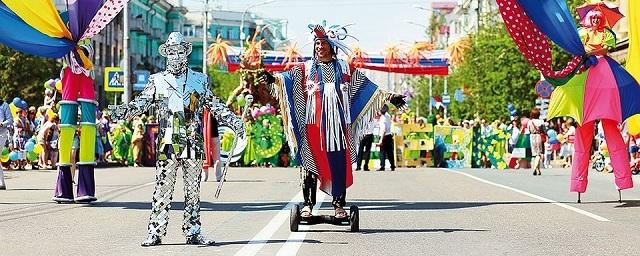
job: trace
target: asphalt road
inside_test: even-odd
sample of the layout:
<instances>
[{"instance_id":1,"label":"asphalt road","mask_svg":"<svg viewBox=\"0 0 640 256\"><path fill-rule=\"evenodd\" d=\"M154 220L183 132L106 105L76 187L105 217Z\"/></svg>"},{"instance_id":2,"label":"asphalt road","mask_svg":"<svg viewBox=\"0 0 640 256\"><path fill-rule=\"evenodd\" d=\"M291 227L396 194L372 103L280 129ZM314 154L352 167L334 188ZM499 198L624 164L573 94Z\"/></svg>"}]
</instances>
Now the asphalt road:
<instances>
[{"instance_id":1,"label":"asphalt road","mask_svg":"<svg viewBox=\"0 0 640 256\"><path fill-rule=\"evenodd\" d=\"M436 169L399 169L394 172L355 172L355 183L347 192L348 205L355 204L361 208L360 233L347 232L347 227L327 225L301 226L301 232L289 232L289 207L300 200L298 169L292 168L232 168L219 199L213 198L216 182L203 182L201 211L204 234L217 241L216 247L185 246L181 229L183 202L182 181L177 181L168 233L160 247L144 248L138 244L145 238L154 181L154 168L114 168L96 170L98 203L90 205L59 205L50 201L56 174L52 171L7 171L8 190L0 192L0 255L156 255L160 254L185 255L429 255L640 255L640 189L622 191L623 203L618 203L618 193L614 186L612 174L592 172L588 192L582 195L583 204L576 204L576 194L568 192L569 171L565 169L543 170L543 176L532 176L528 170L506 171L479 169L456 170ZM331 198L319 192L319 213L332 214ZM634 177L636 186L640 186L640 177Z\"/></svg>"}]
</instances>

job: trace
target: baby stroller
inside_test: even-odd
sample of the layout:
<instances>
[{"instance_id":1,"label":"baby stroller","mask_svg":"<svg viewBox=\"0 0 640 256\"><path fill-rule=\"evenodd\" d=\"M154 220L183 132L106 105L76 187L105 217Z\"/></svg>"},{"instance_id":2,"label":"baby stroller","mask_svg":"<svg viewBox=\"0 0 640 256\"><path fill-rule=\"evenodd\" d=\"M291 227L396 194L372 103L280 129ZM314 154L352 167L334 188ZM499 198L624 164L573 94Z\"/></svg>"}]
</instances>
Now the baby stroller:
<instances>
[{"instance_id":1,"label":"baby stroller","mask_svg":"<svg viewBox=\"0 0 640 256\"><path fill-rule=\"evenodd\" d=\"M604 140L597 140L598 145L595 150L591 157L592 167L594 169L599 172L601 172L606 169L606 166L609 165L610 161L608 157L608 150L605 143L604 144Z\"/></svg>"}]
</instances>

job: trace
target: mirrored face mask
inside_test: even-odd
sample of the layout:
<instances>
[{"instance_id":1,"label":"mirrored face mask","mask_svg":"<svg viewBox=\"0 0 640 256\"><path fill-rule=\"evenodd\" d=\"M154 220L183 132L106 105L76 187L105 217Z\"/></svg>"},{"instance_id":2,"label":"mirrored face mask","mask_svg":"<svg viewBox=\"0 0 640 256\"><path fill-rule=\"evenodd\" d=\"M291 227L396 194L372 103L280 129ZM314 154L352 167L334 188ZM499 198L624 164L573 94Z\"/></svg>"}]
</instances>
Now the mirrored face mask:
<instances>
[{"instance_id":1,"label":"mirrored face mask","mask_svg":"<svg viewBox=\"0 0 640 256\"><path fill-rule=\"evenodd\" d=\"M171 45L166 48L167 58L167 71L168 71L174 74L181 74L185 72L187 68L188 64L187 52L184 46L180 45Z\"/></svg>"}]
</instances>

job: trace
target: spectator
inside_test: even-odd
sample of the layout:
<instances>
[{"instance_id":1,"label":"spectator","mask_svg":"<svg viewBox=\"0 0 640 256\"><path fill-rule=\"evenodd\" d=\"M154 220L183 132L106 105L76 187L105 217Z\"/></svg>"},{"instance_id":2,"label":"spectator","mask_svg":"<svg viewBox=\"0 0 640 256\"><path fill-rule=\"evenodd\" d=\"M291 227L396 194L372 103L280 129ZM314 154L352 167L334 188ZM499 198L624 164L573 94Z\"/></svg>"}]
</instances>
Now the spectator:
<instances>
[{"instance_id":1,"label":"spectator","mask_svg":"<svg viewBox=\"0 0 640 256\"><path fill-rule=\"evenodd\" d=\"M139 122L135 122L134 132L133 132L131 140L133 156L134 163L134 167L139 167L142 163L143 137L144 139L144 125L140 120Z\"/></svg>"},{"instance_id":2,"label":"spectator","mask_svg":"<svg viewBox=\"0 0 640 256\"><path fill-rule=\"evenodd\" d=\"M394 156L395 149L394 148L393 135L391 131L391 117L388 111L388 106L384 105L381 109L381 115L379 121L380 136L380 140L378 144L380 145L380 169L377 171L385 171L385 159L388 159L390 163L391 171L395 171L396 167L394 161L395 161Z\"/></svg>"},{"instance_id":3,"label":"spectator","mask_svg":"<svg viewBox=\"0 0 640 256\"><path fill-rule=\"evenodd\" d=\"M46 108L50 108L54 106L55 104L55 96L52 90L48 88L46 89L45 90L44 107Z\"/></svg>"},{"instance_id":4,"label":"spectator","mask_svg":"<svg viewBox=\"0 0 640 256\"><path fill-rule=\"evenodd\" d=\"M109 113L105 112L103 112L102 117L99 121L99 125L98 127L101 132L102 135L101 140L103 144L104 152L103 160L106 161L110 158L113 148L110 141L111 133L111 122L110 118Z\"/></svg>"},{"instance_id":5,"label":"spectator","mask_svg":"<svg viewBox=\"0 0 640 256\"><path fill-rule=\"evenodd\" d=\"M364 132L364 136L361 140L359 145L357 159L355 172L361 170L362 165L365 171L369 171L369 163L371 151L371 147L373 142L373 135L374 123L371 123ZM361 164L364 160L364 165Z\"/></svg>"},{"instance_id":6,"label":"spectator","mask_svg":"<svg viewBox=\"0 0 640 256\"><path fill-rule=\"evenodd\" d=\"M44 151L47 152L47 158L45 158L45 164L49 160L51 164L49 168L51 169L55 169L57 165L58 159L58 142L60 130L59 125L59 116L55 115L50 119L52 119L50 123L47 127L48 132L47 133L46 138L47 143Z\"/></svg>"},{"instance_id":7,"label":"spectator","mask_svg":"<svg viewBox=\"0 0 640 256\"><path fill-rule=\"evenodd\" d=\"M0 99L0 149L4 147L9 140L10 142L9 128L13 121L10 109L7 103ZM6 190L6 184L4 178L4 174L2 165L0 163L0 190Z\"/></svg>"}]
</instances>

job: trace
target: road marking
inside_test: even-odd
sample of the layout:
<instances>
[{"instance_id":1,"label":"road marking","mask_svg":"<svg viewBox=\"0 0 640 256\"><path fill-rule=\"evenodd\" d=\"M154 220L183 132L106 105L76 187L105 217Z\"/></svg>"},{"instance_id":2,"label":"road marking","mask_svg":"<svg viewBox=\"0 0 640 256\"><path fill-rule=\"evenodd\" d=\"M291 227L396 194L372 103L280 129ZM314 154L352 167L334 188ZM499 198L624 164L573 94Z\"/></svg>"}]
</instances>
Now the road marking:
<instances>
[{"instance_id":1,"label":"road marking","mask_svg":"<svg viewBox=\"0 0 640 256\"><path fill-rule=\"evenodd\" d=\"M463 175L481 182L502 188L516 192L521 194L527 196L546 202L550 203L555 205L575 212L581 214L599 221L607 222L611 220L605 218L578 208L546 198L518 189L504 185L492 182L463 172L447 169L449 171Z\"/></svg>"},{"instance_id":2,"label":"road marking","mask_svg":"<svg viewBox=\"0 0 640 256\"><path fill-rule=\"evenodd\" d=\"M305 225L303 226L299 226L299 232L292 232L285 243L278 252L275 256L282 256L297 255L298 252L306 236L307 232L303 232L310 229L311 226ZM314 206L312 213L314 214L318 214L319 209L320 209L325 197L324 193L320 192L320 196L316 198L318 203Z\"/></svg>"},{"instance_id":3,"label":"road marking","mask_svg":"<svg viewBox=\"0 0 640 256\"><path fill-rule=\"evenodd\" d=\"M263 229L257 234L253 237L251 241L247 244L239 251L234 255L239 256L251 256L255 255L265 246L268 241L274 234L285 222L289 218L290 209L293 205L302 200L302 190L299 193L295 195L285 207L279 211Z\"/></svg>"}]
</instances>

